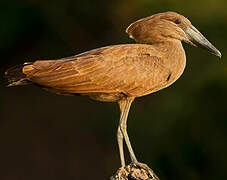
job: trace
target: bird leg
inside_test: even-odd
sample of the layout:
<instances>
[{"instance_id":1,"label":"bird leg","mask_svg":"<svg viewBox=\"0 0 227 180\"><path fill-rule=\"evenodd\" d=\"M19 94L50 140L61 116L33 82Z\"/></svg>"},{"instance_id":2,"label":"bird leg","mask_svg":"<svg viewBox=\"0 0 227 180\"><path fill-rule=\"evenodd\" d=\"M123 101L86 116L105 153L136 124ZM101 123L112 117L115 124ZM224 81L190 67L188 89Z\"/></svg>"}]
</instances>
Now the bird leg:
<instances>
[{"instance_id":1,"label":"bird leg","mask_svg":"<svg viewBox=\"0 0 227 180\"><path fill-rule=\"evenodd\" d=\"M123 147L123 135L120 128L120 124L118 127L117 136L117 138L119 150L120 155L121 165L123 167L125 167L125 161Z\"/></svg>"},{"instance_id":2,"label":"bird leg","mask_svg":"<svg viewBox=\"0 0 227 180\"><path fill-rule=\"evenodd\" d=\"M129 97L131 98L126 98L120 101L119 100L119 104L121 112L120 121L118 129L118 142L120 154L121 162L122 166L125 165L124 159L123 146L123 139L124 138L129 152L130 156L132 162L137 164L138 162L135 155L130 142L127 132L127 119L131 104L133 102L134 98L135 97ZM123 135L123 138L121 136ZM120 133L121 130L121 135Z\"/></svg>"},{"instance_id":3,"label":"bird leg","mask_svg":"<svg viewBox=\"0 0 227 180\"><path fill-rule=\"evenodd\" d=\"M121 162L121 166L123 166L109 179L112 180L127 180L131 179L138 180L159 180L158 176L149 168L146 164L138 162L135 155L130 142L127 132L127 119L131 104L133 102L134 98L135 97L128 97L119 101L118 101L120 109L120 119L117 133L117 137L120 155ZM126 166L125 165L125 161L123 147L123 139L124 137L131 159L132 163Z\"/></svg>"},{"instance_id":4,"label":"bird leg","mask_svg":"<svg viewBox=\"0 0 227 180\"><path fill-rule=\"evenodd\" d=\"M119 149L121 164L122 167L125 167L125 160L124 156L123 143L123 134L120 127L122 122L123 113L121 109L125 107L126 101L119 101L119 106L121 111L120 115L120 119L118 127L117 136L118 145Z\"/></svg>"}]
</instances>

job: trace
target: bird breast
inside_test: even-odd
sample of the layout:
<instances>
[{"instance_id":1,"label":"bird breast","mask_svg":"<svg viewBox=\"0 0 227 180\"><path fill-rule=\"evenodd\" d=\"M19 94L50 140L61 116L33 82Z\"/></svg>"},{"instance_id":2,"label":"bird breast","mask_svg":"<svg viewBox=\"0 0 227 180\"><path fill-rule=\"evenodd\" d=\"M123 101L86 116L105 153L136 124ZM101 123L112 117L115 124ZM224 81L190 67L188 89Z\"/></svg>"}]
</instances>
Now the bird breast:
<instances>
[{"instance_id":1,"label":"bird breast","mask_svg":"<svg viewBox=\"0 0 227 180\"><path fill-rule=\"evenodd\" d=\"M163 55L162 56L158 58L154 58L150 61L150 65L146 67L148 70L149 74L146 74L147 78L146 77L147 80L142 84L131 91L129 93L134 96L143 96L160 90L169 86L175 82L182 74L185 68L186 64L186 57L185 52L182 45L180 41L174 41L170 42L166 42L163 44L156 45L154 46L159 53Z\"/></svg>"}]
</instances>

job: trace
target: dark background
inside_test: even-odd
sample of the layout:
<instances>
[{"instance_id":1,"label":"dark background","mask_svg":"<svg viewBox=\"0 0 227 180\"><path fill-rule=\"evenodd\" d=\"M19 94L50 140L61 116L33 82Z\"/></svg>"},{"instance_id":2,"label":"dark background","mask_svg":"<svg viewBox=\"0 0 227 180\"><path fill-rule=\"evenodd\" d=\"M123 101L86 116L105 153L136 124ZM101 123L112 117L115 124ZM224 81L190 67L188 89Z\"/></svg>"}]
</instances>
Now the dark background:
<instances>
[{"instance_id":1,"label":"dark background","mask_svg":"<svg viewBox=\"0 0 227 180\"><path fill-rule=\"evenodd\" d=\"M113 44L126 43L133 43L125 32L126 27L132 22L138 19L158 12L171 11L176 11L188 17L193 23L222 53L222 60L198 48L191 47L184 44L187 56L187 67L183 75L175 84L168 88L148 96L136 99L131 109L129 118L128 131L138 159L152 167L162 180L175 180L179 179L190 180L227 180L227 104L227 65L225 57L227 50L226 44L227 36L227 13L225 0L193 0L189 1L173 0L113 0L73 0L69 1L49 0L42 1L34 0L10 0L6 3L0 2L0 76L1 80L0 91L0 180L36 180L107 179L119 168L120 163L116 138L116 133L119 116L119 111L116 103L103 103L90 100L86 97L73 97L61 96L49 93L32 85L12 88L7 88L3 73L7 67L28 61L34 61L40 59L54 59L69 56L95 48Z\"/></svg>"}]
</instances>

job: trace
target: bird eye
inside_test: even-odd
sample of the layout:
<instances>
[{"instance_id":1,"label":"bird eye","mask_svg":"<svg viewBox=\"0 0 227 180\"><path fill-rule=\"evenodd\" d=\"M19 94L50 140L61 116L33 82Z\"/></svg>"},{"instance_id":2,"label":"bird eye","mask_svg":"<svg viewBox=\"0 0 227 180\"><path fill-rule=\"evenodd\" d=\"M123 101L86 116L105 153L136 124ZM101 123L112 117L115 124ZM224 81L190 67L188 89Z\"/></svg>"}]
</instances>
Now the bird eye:
<instances>
[{"instance_id":1,"label":"bird eye","mask_svg":"<svg viewBox=\"0 0 227 180\"><path fill-rule=\"evenodd\" d=\"M177 19L175 20L174 21L175 24L180 24L181 22L181 20L179 19Z\"/></svg>"}]
</instances>

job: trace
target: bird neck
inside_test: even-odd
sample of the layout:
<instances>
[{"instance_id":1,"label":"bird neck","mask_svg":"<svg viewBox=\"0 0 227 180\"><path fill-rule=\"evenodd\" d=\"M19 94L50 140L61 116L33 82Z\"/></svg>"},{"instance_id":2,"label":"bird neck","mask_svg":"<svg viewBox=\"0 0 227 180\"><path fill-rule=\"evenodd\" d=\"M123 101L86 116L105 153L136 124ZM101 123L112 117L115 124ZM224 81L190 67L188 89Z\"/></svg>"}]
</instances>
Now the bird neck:
<instances>
[{"instance_id":1,"label":"bird neck","mask_svg":"<svg viewBox=\"0 0 227 180\"><path fill-rule=\"evenodd\" d=\"M174 72L173 76L174 75L176 79L180 77L184 70L186 65L186 57L185 52L182 45L181 41L177 40L167 40L169 41L164 41L159 43L153 44L163 55L163 59L165 66L165 67L169 68L170 71Z\"/></svg>"},{"instance_id":2,"label":"bird neck","mask_svg":"<svg viewBox=\"0 0 227 180\"><path fill-rule=\"evenodd\" d=\"M181 41L177 40L173 39L175 40L170 40L158 41L152 44L154 46L160 51L164 53L171 54L177 51L178 52L179 50L184 52L184 51Z\"/></svg>"},{"instance_id":3,"label":"bird neck","mask_svg":"<svg viewBox=\"0 0 227 180\"><path fill-rule=\"evenodd\" d=\"M181 41L177 40L173 39L175 40L162 41L153 44L154 47L166 57L164 58L168 61L185 61L186 59L185 52L182 45Z\"/></svg>"}]
</instances>

